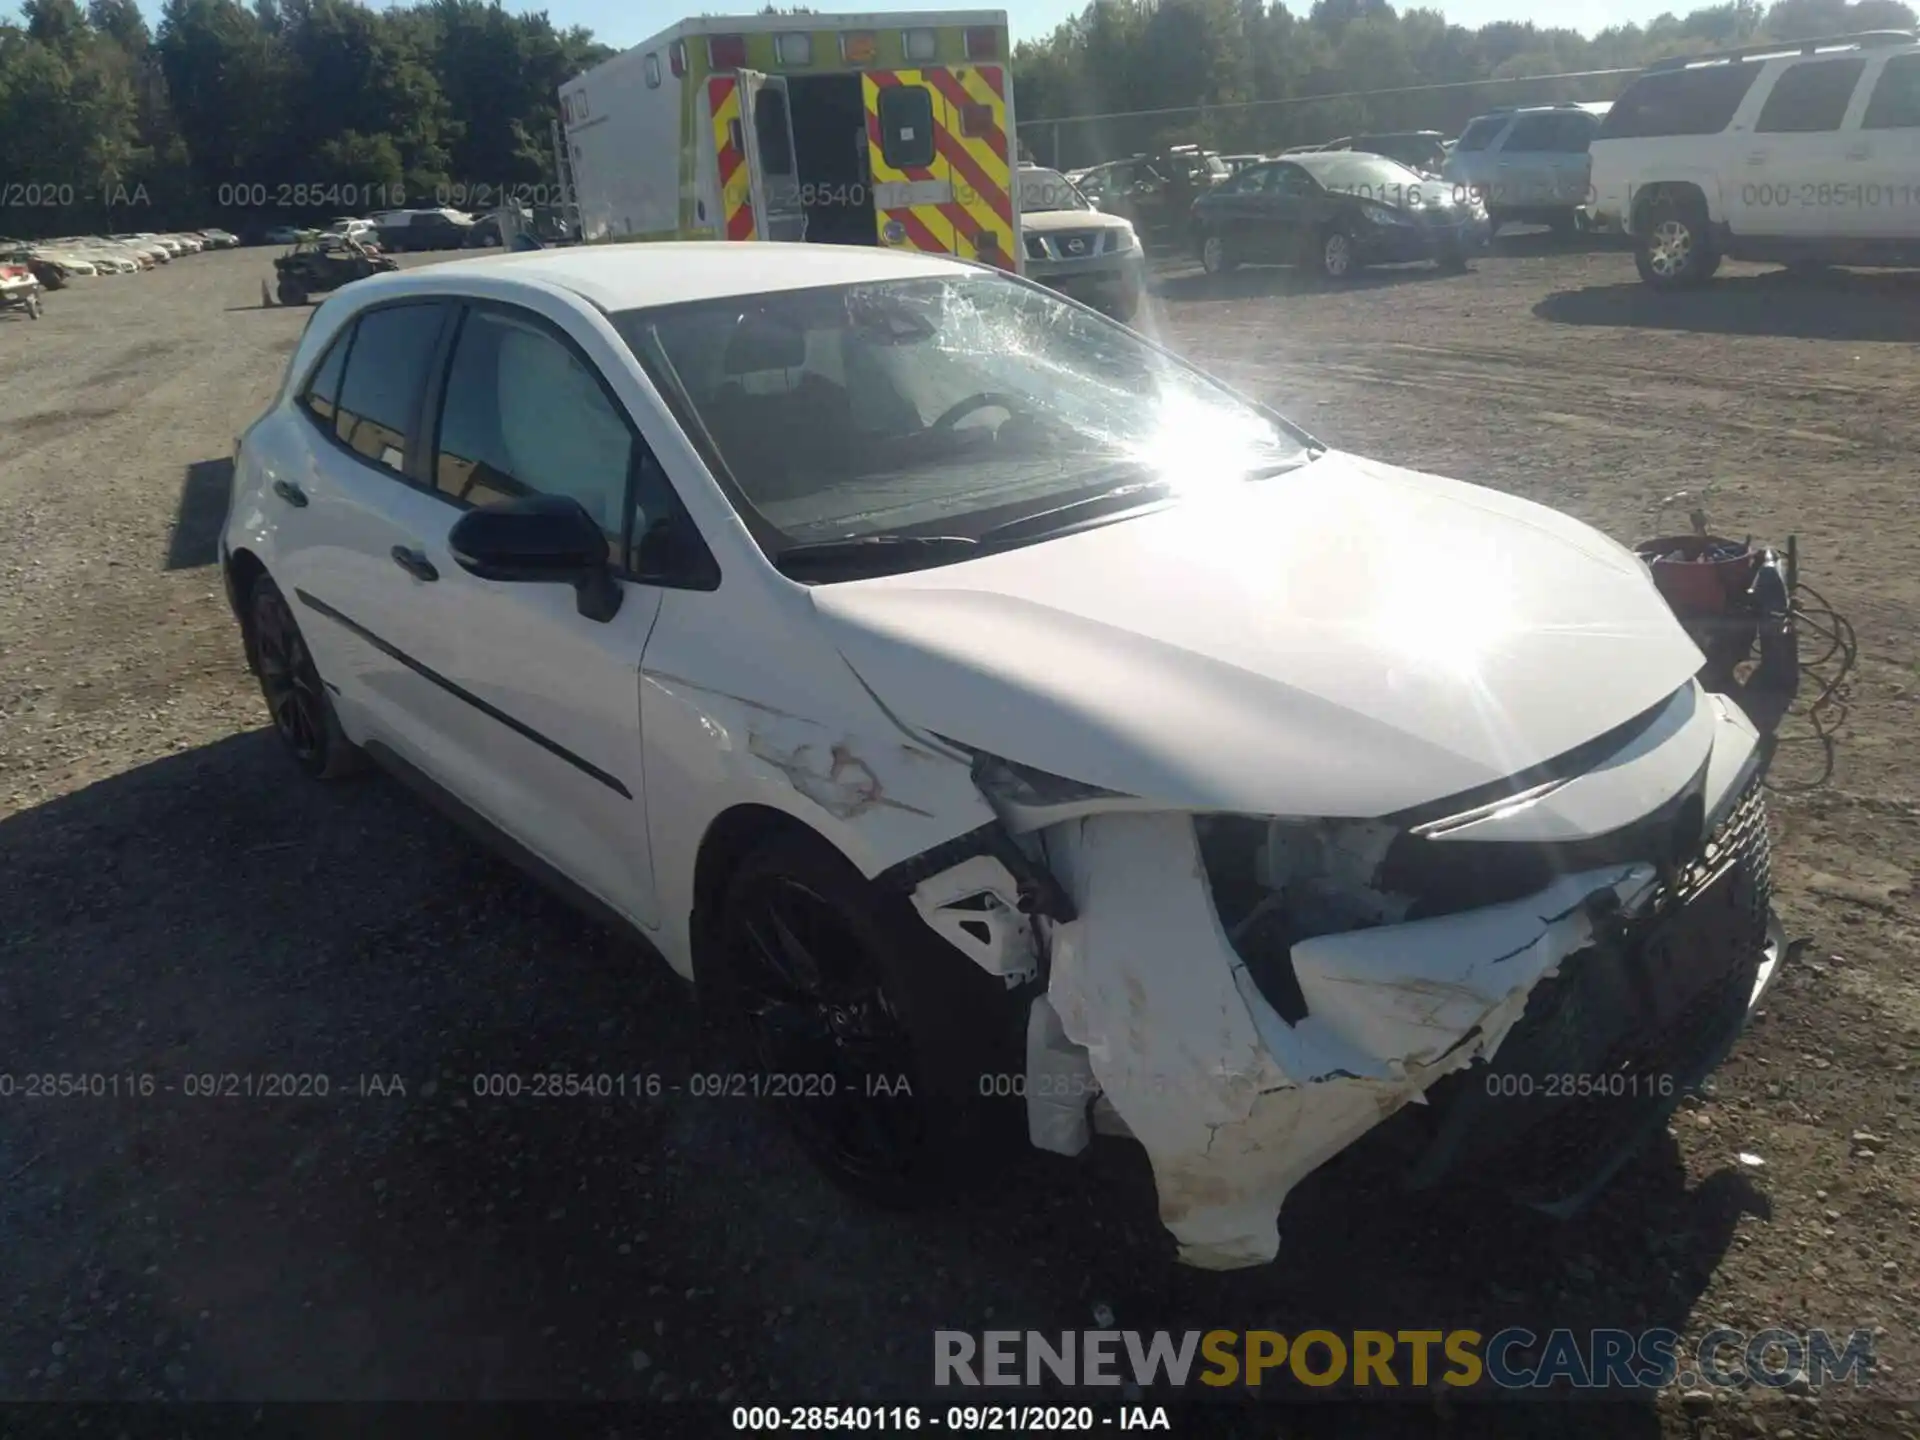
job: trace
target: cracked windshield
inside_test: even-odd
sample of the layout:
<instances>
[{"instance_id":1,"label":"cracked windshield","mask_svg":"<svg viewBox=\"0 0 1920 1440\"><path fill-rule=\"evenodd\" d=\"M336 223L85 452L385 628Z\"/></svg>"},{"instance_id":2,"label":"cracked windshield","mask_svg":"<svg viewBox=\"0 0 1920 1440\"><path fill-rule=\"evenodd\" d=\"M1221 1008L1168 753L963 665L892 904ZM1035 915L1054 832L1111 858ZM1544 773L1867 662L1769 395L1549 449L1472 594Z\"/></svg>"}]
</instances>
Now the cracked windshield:
<instances>
[{"instance_id":1,"label":"cracked windshield","mask_svg":"<svg viewBox=\"0 0 1920 1440\"><path fill-rule=\"evenodd\" d=\"M681 399L745 503L788 544L891 535L976 536L991 526L1131 486L1179 493L1288 468L1309 456L1304 439L1197 371L1097 316L1003 279L919 280L785 292L618 316L619 329L666 394Z\"/></svg>"}]
</instances>

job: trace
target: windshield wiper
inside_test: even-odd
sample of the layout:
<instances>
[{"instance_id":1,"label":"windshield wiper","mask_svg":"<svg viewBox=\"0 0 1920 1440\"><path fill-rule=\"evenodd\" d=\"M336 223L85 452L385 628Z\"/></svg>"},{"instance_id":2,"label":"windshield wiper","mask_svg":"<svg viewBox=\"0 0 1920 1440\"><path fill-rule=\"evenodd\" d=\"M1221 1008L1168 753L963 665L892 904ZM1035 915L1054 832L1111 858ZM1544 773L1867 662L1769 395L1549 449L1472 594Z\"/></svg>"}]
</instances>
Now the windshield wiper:
<instances>
[{"instance_id":1,"label":"windshield wiper","mask_svg":"<svg viewBox=\"0 0 1920 1440\"><path fill-rule=\"evenodd\" d=\"M964 536L922 536L891 534L875 534L793 544L779 551L773 560L776 568L794 578L867 571L885 573L964 558L978 548L978 541Z\"/></svg>"},{"instance_id":2,"label":"windshield wiper","mask_svg":"<svg viewBox=\"0 0 1920 1440\"><path fill-rule=\"evenodd\" d=\"M979 541L987 544L1052 532L1072 525L1091 512L1097 512L1117 501L1133 501L1116 507L1121 510L1131 509L1148 502L1136 497L1165 495L1172 492L1172 486L1162 479L1129 484L995 525L981 532Z\"/></svg>"}]
</instances>

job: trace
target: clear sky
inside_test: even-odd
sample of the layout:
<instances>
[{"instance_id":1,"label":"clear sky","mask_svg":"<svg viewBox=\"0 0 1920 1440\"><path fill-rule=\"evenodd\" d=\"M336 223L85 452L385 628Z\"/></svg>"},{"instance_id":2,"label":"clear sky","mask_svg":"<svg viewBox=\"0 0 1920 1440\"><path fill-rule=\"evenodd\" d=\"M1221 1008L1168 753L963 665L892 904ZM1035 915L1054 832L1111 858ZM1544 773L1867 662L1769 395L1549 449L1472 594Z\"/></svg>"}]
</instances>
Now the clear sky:
<instances>
[{"instance_id":1,"label":"clear sky","mask_svg":"<svg viewBox=\"0 0 1920 1440\"><path fill-rule=\"evenodd\" d=\"M711 10L720 13L752 13L762 6L737 0L555 0L544 4L535 0L508 0L509 8L518 11L546 10L557 26L585 25L606 43L625 49L686 16ZM1551 6L1519 0L1450 0L1427 7L1442 9L1451 22L1474 28L1496 20L1532 20L1592 33L1615 24L1644 23L1669 10L1683 14L1705 0L1558 0ZM1039 38L1084 7L1085 0L1014 0L1006 5L1015 39ZM827 11L966 8L967 0L857 0L839 5L817 0L815 8ZM157 23L161 0L142 0L142 9ZM1303 14L1310 0L1299 0L1289 7ZM0 4L0 12L15 10L14 4ZM999 8L982 0L978 8Z\"/></svg>"}]
</instances>

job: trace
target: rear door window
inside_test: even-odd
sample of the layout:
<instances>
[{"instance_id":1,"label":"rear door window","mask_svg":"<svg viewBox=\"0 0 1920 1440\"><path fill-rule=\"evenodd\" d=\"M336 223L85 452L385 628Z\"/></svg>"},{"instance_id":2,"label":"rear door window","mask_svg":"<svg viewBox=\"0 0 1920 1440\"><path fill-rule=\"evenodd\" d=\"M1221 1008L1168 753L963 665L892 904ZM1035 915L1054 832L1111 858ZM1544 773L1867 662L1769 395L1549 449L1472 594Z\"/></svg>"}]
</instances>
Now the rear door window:
<instances>
[{"instance_id":1,"label":"rear door window","mask_svg":"<svg viewBox=\"0 0 1920 1440\"><path fill-rule=\"evenodd\" d=\"M1920 128L1920 54L1890 58L1884 66L1868 104L1861 127L1870 130L1909 128Z\"/></svg>"},{"instance_id":2,"label":"rear door window","mask_svg":"<svg viewBox=\"0 0 1920 1440\"><path fill-rule=\"evenodd\" d=\"M365 313L358 319L340 387L333 428L336 438L356 454L395 473L404 474L424 386L448 307L440 301L401 303Z\"/></svg>"},{"instance_id":3,"label":"rear door window","mask_svg":"<svg viewBox=\"0 0 1920 1440\"><path fill-rule=\"evenodd\" d=\"M1718 134L1727 127L1763 67L1745 62L1730 62L1643 75L1614 103L1596 137L1606 139Z\"/></svg>"},{"instance_id":4,"label":"rear door window","mask_svg":"<svg viewBox=\"0 0 1920 1440\"><path fill-rule=\"evenodd\" d=\"M1838 131L1866 63L1862 58L1851 58L1795 63L1780 74L1766 100L1755 127L1758 133L1810 133Z\"/></svg>"}]
</instances>

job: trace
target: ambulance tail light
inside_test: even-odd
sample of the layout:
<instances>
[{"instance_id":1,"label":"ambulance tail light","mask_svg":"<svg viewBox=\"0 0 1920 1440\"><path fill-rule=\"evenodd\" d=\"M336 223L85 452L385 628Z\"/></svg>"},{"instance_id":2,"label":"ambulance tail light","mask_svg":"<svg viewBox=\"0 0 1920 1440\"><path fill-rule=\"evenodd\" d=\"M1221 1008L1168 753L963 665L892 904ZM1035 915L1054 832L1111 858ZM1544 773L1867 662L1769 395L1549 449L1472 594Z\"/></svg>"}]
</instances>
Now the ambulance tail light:
<instances>
[{"instance_id":1,"label":"ambulance tail light","mask_svg":"<svg viewBox=\"0 0 1920 1440\"><path fill-rule=\"evenodd\" d=\"M976 27L967 29L965 33L965 51L967 58L974 60L995 59L1000 58L1000 31L994 27Z\"/></svg>"},{"instance_id":2,"label":"ambulance tail light","mask_svg":"<svg viewBox=\"0 0 1920 1440\"><path fill-rule=\"evenodd\" d=\"M709 55L711 67L717 70L729 70L745 68L747 64L747 49L746 36L739 34L727 35L717 35L709 37Z\"/></svg>"}]
</instances>

